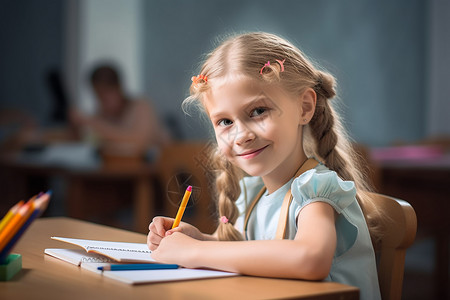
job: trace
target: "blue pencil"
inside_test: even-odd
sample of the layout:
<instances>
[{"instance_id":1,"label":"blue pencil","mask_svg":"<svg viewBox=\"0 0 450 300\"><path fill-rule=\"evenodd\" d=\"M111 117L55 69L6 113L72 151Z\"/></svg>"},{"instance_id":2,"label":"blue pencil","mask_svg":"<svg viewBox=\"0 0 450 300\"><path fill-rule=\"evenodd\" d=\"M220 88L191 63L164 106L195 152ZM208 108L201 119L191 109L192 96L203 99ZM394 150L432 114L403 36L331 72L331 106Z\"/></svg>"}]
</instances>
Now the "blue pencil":
<instances>
[{"instance_id":1,"label":"blue pencil","mask_svg":"<svg viewBox=\"0 0 450 300\"><path fill-rule=\"evenodd\" d=\"M97 268L98 270L105 271L116 271L135 270L149 270L170 269L176 269L180 267L176 264L119 264L115 265L103 266Z\"/></svg>"}]
</instances>

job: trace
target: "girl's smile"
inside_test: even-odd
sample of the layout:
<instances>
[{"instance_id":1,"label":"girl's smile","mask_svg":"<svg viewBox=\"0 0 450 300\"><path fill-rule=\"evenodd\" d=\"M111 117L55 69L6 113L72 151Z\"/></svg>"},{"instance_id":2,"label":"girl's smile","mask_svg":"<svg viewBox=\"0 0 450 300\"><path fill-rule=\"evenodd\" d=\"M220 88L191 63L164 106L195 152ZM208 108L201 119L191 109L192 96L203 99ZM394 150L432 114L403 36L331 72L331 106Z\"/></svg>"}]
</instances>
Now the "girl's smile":
<instances>
[{"instance_id":1,"label":"girl's smile","mask_svg":"<svg viewBox=\"0 0 450 300\"><path fill-rule=\"evenodd\" d=\"M246 159L251 159L257 156L269 146L270 145L268 145L259 149L246 151L244 153L238 154L236 155Z\"/></svg>"}]
</instances>

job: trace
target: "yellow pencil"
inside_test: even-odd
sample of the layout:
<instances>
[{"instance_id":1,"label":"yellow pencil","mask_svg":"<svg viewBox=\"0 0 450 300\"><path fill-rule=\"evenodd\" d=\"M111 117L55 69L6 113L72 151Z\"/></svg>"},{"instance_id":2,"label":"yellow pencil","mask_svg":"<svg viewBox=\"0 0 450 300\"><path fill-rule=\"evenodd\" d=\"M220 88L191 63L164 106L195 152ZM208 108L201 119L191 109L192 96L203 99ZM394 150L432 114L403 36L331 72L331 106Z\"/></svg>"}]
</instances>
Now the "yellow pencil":
<instances>
[{"instance_id":1,"label":"yellow pencil","mask_svg":"<svg viewBox=\"0 0 450 300\"><path fill-rule=\"evenodd\" d=\"M34 210L34 204L31 200L22 206L21 206L18 212L11 220L0 234L0 252L4 248L11 239L22 226L30 216Z\"/></svg>"},{"instance_id":2,"label":"yellow pencil","mask_svg":"<svg viewBox=\"0 0 450 300\"><path fill-rule=\"evenodd\" d=\"M22 206L24 202L25 201L21 200L11 208L10 209L1 221L0 224L0 234L2 231L13 217L18 211L21 206Z\"/></svg>"},{"instance_id":3,"label":"yellow pencil","mask_svg":"<svg viewBox=\"0 0 450 300\"><path fill-rule=\"evenodd\" d=\"M186 190L179 208L174 222L172 228L172 229L178 227L183 215L189 199L192 191L192 186L188 186Z\"/></svg>"}]
</instances>

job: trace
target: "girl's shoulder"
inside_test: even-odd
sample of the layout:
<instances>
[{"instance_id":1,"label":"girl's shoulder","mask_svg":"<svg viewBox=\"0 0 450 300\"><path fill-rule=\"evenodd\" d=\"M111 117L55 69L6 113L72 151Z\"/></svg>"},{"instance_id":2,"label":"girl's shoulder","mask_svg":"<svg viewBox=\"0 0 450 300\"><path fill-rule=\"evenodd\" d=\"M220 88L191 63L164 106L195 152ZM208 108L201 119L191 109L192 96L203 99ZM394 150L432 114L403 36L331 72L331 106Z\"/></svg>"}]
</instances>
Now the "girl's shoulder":
<instances>
[{"instance_id":1,"label":"girl's shoulder","mask_svg":"<svg viewBox=\"0 0 450 300\"><path fill-rule=\"evenodd\" d=\"M306 171L298 177L293 180L291 187L292 194L295 202L302 207L310 203L318 201L326 202L333 206L335 210L339 213L356 200L356 191L354 181L345 181L340 178L335 171L328 169L325 165L319 164L316 168Z\"/></svg>"}]
</instances>

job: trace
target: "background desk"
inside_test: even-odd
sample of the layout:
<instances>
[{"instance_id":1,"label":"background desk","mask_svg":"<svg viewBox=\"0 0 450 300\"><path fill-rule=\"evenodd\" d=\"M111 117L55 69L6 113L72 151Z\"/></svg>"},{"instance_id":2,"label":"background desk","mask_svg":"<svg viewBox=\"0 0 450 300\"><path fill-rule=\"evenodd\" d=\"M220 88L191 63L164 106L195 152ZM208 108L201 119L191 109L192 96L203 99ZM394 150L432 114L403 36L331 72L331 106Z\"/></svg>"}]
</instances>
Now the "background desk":
<instances>
[{"instance_id":1,"label":"background desk","mask_svg":"<svg viewBox=\"0 0 450 300\"><path fill-rule=\"evenodd\" d=\"M7 299L136 299L140 298L151 299L272 299L280 298L299 299L359 299L359 292L357 288L331 282L316 282L263 278L242 276L229 278L200 280L131 286L108 278L104 278L98 274L82 269L44 254L44 248L62 248L71 246L64 243L50 240L50 236L63 236L76 238L99 239L142 243L146 241L146 235L67 218L50 218L37 220L29 229L15 248L13 252L23 254L23 270L9 282L0 282L0 299Z\"/></svg>"},{"instance_id":2,"label":"background desk","mask_svg":"<svg viewBox=\"0 0 450 300\"><path fill-rule=\"evenodd\" d=\"M154 184L155 174L155 167L149 163L144 163L137 165L104 166L98 162L92 165L84 166L73 165L69 166L41 163L37 160L28 161L19 159L14 156L0 158L0 167L5 174L0 186L0 190L4 197L13 200L2 204L2 208L5 212L19 199L26 199L48 187L44 182L52 177L63 179L67 187L63 195L64 206L66 215L74 218L87 220L91 217L102 217L108 213L107 208L117 206L117 200L125 201L130 200L129 206L133 209L133 221L132 230L140 232L147 232L150 221L155 214L155 188ZM115 194L128 186L132 188L129 191L125 188L125 193Z\"/></svg>"}]
</instances>

